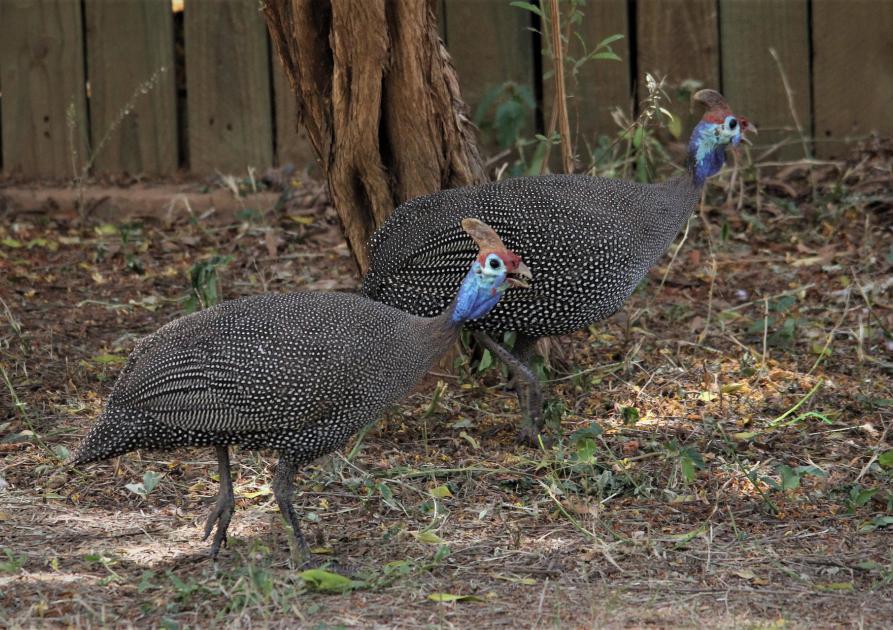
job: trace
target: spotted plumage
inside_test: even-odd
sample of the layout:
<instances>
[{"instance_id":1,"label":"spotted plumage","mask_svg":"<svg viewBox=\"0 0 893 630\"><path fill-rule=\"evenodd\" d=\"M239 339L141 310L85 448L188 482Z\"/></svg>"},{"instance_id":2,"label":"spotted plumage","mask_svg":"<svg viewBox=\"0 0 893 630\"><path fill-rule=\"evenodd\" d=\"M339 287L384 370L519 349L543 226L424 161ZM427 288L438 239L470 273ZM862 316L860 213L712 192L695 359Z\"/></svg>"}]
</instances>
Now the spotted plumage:
<instances>
[{"instance_id":1,"label":"spotted plumage","mask_svg":"<svg viewBox=\"0 0 893 630\"><path fill-rule=\"evenodd\" d=\"M80 447L73 464L83 464L143 448L167 449L183 446L216 446L223 480L217 508L207 523L206 537L215 521L219 521L212 552L216 555L233 510L227 446L237 444L250 449L270 448L278 450L281 457L274 490L281 509L302 544L290 500L293 469L342 446L359 428L377 419L388 407L404 397L455 339L460 326L469 317L483 314L499 301L507 274L527 271L516 255L507 251L490 229L476 221L465 221L466 229L492 239L477 261L473 252L466 261L466 275L456 299L435 317L419 317L355 294L317 293L268 294L231 301L171 322L137 344L108 399L106 408Z\"/></svg>"},{"instance_id":2,"label":"spotted plumage","mask_svg":"<svg viewBox=\"0 0 893 630\"><path fill-rule=\"evenodd\" d=\"M473 243L454 225L458 216L473 216L492 226L530 266L535 278L528 290L510 290L487 316L467 323L469 327L482 330L486 336L517 332L525 349L538 337L568 334L614 314L672 242L698 202L704 179L721 168L725 146L739 142L742 130L753 128L742 118L739 124L719 94L705 89L696 96L709 107L704 119L693 132L688 173L662 183L646 184L581 175L525 177L444 191L411 200L400 206L371 239L369 246L371 266L362 286L365 295L416 314L429 315L439 312L449 300L464 272L462 262L472 255ZM524 407L526 438L534 437L541 426L541 409ZM516 371L525 367L524 351L512 364ZM527 387L540 388L528 378Z\"/></svg>"}]
</instances>

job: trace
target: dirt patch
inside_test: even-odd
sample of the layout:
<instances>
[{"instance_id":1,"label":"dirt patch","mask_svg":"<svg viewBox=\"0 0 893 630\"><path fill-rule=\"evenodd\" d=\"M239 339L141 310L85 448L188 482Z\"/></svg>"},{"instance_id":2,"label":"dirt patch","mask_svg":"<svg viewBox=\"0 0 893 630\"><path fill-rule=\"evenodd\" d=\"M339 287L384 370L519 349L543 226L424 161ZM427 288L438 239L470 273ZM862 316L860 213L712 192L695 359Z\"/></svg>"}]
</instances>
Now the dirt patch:
<instances>
[{"instance_id":1,"label":"dirt patch","mask_svg":"<svg viewBox=\"0 0 893 630\"><path fill-rule=\"evenodd\" d=\"M61 460L87 431L134 341L194 305L193 271L198 264L216 270L224 298L266 291L356 288L356 272L322 188L306 185L286 205L271 203L214 222L185 214L124 221L59 212L6 215L0 231L1 366L0 623L6 626L92 626L455 627L886 627L893 617L891 380L893 247L889 149L878 144L841 167L794 165L781 171L741 172L716 179L676 258L666 257L618 317L552 343L542 375L548 379L555 446L539 450L514 445L518 409L498 365L480 370L480 355L458 354L452 374L440 373L345 451L303 471L296 500L313 547L360 569L350 592L320 593L289 564L288 544L269 488L274 457L241 451L234 456L237 503L229 547L213 565L199 534L217 488L212 453L204 449L136 453L79 470L59 470ZM162 477L146 497L133 490L149 471Z\"/></svg>"}]
</instances>

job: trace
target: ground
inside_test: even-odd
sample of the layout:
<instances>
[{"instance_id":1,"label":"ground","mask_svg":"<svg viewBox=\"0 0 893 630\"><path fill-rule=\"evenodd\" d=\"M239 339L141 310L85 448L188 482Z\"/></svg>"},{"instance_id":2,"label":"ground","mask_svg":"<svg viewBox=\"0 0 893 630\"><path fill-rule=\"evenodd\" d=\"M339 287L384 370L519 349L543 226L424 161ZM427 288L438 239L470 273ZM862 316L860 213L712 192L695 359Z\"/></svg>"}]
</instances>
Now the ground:
<instances>
[{"instance_id":1,"label":"ground","mask_svg":"<svg viewBox=\"0 0 893 630\"><path fill-rule=\"evenodd\" d=\"M90 426L135 340L205 300L269 291L355 289L359 280L322 187L306 181L269 208L245 207L227 216L194 212L182 205L157 218L80 217L63 209L33 214L7 210L0 228L0 378L0 626L229 627L499 627L888 627L893 620L893 436L893 361L893 251L890 144L868 143L847 162L729 170L714 180L679 250L675 244L619 315L545 347L552 445L537 449L516 445L517 407L498 364L473 352L456 355L452 369L439 369L414 394L343 451L301 473L295 499L314 550L356 569L351 581L306 573L290 565L287 538L269 489L275 459L271 453L235 452L236 507L229 546L213 564L200 534L217 489L213 452L207 449L135 453L75 470L62 466Z\"/></svg>"}]
</instances>

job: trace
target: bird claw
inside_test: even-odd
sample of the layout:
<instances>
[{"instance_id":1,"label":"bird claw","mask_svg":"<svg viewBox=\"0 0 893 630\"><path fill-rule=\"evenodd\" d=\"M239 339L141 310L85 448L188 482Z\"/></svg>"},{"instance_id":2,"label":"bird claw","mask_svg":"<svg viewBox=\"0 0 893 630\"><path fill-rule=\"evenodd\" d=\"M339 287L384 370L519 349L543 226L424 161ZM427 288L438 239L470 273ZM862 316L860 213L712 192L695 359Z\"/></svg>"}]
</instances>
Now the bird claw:
<instances>
[{"instance_id":1,"label":"bird claw","mask_svg":"<svg viewBox=\"0 0 893 630\"><path fill-rule=\"evenodd\" d=\"M533 424L525 424L518 433L517 442L537 449L541 447L548 448L554 444L554 439L542 433L539 427Z\"/></svg>"},{"instance_id":2,"label":"bird claw","mask_svg":"<svg viewBox=\"0 0 893 630\"><path fill-rule=\"evenodd\" d=\"M216 530L211 548L210 555L213 559L217 559L221 545L228 548L228 541L227 530L233 511L233 505L218 503L207 518L203 537L202 541L207 540L216 524Z\"/></svg>"}]
</instances>

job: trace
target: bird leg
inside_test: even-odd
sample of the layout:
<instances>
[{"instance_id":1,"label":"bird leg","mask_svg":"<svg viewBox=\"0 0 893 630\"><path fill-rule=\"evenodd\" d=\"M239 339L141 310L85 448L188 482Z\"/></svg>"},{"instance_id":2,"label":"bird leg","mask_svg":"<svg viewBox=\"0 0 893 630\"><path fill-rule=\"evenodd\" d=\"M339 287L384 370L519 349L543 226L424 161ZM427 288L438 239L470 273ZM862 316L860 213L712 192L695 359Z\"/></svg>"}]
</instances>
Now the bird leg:
<instances>
[{"instance_id":1,"label":"bird leg","mask_svg":"<svg viewBox=\"0 0 893 630\"><path fill-rule=\"evenodd\" d=\"M296 471L295 463L282 456L278 463L273 482L273 492L281 514L291 532L290 541L296 543L302 566L312 560L312 555L299 527L299 519L292 502L294 476Z\"/></svg>"},{"instance_id":2,"label":"bird leg","mask_svg":"<svg viewBox=\"0 0 893 630\"><path fill-rule=\"evenodd\" d=\"M517 439L521 442L527 443L535 447L539 447L539 436L543 427L542 402L542 389L538 378L528 365L526 360L520 358L493 339L483 331L477 330L473 334L475 339L507 365L512 372L514 388L518 397L522 418L522 426ZM519 350L523 357L528 360L533 348L534 339L526 337L519 337L521 345Z\"/></svg>"},{"instance_id":3,"label":"bird leg","mask_svg":"<svg viewBox=\"0 0 893 630\"><path fill-rule=\"evenodd\" d=\"M228 446L216 446L216 452L218 460L219 478L219 488L216 506L210 513L206 522L204 535L202 540L206 540L210 534L216 522L216 530L211 549L211 557L216 559L220 549L221 543L226 544L227 540L227 531L235 506L234 496L230 468Z\"/></svg>"}]
</instances>

